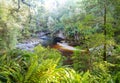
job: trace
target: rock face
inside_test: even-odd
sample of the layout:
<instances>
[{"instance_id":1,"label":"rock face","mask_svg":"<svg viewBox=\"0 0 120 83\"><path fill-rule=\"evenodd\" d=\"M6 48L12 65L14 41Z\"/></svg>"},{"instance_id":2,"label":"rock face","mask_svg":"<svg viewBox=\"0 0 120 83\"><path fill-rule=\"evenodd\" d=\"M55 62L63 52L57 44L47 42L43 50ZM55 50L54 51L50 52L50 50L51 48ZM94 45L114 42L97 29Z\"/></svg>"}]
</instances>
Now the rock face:
<instances>
[{"instance_id":1,"label":"rock face","mask_svg":"<svg viewBox=\"0 0 120 83\"><path fill-rule=\"evenodd\" d=\"M35 33L37 36L37 38L33 38L33 37L30 39L28 39L22 42L23 43L19 43L16 45L16 49L17 48L24 50L28 50L32 51L34 47L40 44L45 47L50 46L54 45L52 44L56 44L56 43L61 41L64 40L65 37L64 36L62 31L57 31L55 34L54 32L55 36L53 37L52 38L49 34L51 33L48 31L38 31Z\"/></svg>"},{"instance_id":2,"label":"rock face","mask_svg":"<svg viewBox=\"0 0 120 83\"><path fill-rule=\"evenodd\" d=\"M22 43L18 43L16 46L16 48L24 50L34 51L33 50L34 47L42 42L43 42L43 40L37 39L32 38L34 39L29 39L25 41Z\"/></svg>"},{"instance_id":3,"label":"rock face","mask_svg":"<svg viewBox=\"0 0 120 83\"><path fill-rule=\"evenodd\" d=\"M103 51L104 47L104 45L102 45L97 47L91 48L89 48L89 51L92 52L99 52ZM107 55L108 56L114 55L113 54L114 46L107 46L107 53L106 51Z\"/></svg>"},{"instance_id":4,"label":"rock face","mask_svg":"<svg viewBox=\"0 0 120 83\"><path fill-rule=\"evenodd\" d=\"M56 32L55 35L55 36L60 38L65 39L65 37L63 31L60 30Z\"/></svg>"},{"instance_id":5,"label":"rock face","mask_svg":"<svg viewBox=\"0 0 120 83\"><path fill-rule=\"evenodd\" d=\"M59 42L64 39L58 37L52 38L48 36L43 36L38 38L33 38L25 40L21 43L18 43L16 46L16 48L20 49L25 50L33 51L33 48L38 45L40 44L41 45L45 47L55 45L53 44L57 44L57 42Z\"/></svg>"}]
</instances>

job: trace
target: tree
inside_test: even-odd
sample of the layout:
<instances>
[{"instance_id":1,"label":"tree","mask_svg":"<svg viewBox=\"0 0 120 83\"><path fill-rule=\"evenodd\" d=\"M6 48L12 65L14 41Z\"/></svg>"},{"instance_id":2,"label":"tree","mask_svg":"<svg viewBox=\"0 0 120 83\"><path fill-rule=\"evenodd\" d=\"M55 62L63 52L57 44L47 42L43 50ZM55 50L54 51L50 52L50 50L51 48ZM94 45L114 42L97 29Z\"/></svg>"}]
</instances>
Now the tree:
<instances>
[{"instance_id":1,"label":"tree","mask_svg":"<svg viewBox=\"0 0 120 83\"><path fill-rule=\"evenodd\" d=\"M19 32L17 31L20 31L23 27L23 23L25 23L27 18L28 14L26 9L28 8L24 7L24 9L19 9L21 10L19 12L15 10L17 9L16 1L8 0L10 1L1 0L0 3L0 33L1 31L0 36L0 40L1 38L0 43L0 48L5 50L10 49L14 49L17 42L18 36L19 36ZM24 6L20 7L22 8ZM26 11L24 11L25 9Z\"/></svg>"},{"instance_id":2,"label":"tree","mask_svg":"<svg viewBox=\"0 0 120 83\"><path fill-rule=\"evenodd\" d=\"M104 36L104 42L103 40L104 47L103 56L103 60L106 61L107 52L107 48L114 43L107 43L110 41L112 42L113 38L114 31L113 30L113 23L112 25L113 19L114 21L113 14L110 12L114 12L113 11L114 6L110 3L113 1L108 0L110 1L106 0L94 0L90 1L86 0L82 2L84 3L83 4L85 11L86 9L86 15L89 14L90 14L94 15L94 19L91 19L92 23L90 26L94 27L93 28L99 29L99 33L102 33ZM97 28L96 27L97 25Z\"/></svg>"}]
</instances>

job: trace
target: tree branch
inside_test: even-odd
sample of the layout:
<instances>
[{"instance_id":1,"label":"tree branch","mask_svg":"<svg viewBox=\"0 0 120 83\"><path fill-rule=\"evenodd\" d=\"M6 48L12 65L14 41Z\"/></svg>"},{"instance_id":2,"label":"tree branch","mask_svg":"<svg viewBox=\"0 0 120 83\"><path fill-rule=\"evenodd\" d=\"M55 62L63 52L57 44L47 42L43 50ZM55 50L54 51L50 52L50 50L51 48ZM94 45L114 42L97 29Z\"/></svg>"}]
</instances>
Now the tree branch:
<instances>
[{"instance_id":1,"label":"tree branch","mask_svg":"<svg viewBox=\"0 0 120 83\"><path fill-rule=\"evenodd\" d=\"M30 7L32 5L26 2L24 1L26 0L21 0L23 4L24 4Z\"/></svg>"},{"instance_id":2,"label":"tree branch","mask_svg":"<svg viewBox=\"0 0 120 83\"><path fill-rule=\"evenodd\" d=\"M21 9L20 8L20 0L18 0L18 9L17 10Z\"/></svg>"}]
</instances>

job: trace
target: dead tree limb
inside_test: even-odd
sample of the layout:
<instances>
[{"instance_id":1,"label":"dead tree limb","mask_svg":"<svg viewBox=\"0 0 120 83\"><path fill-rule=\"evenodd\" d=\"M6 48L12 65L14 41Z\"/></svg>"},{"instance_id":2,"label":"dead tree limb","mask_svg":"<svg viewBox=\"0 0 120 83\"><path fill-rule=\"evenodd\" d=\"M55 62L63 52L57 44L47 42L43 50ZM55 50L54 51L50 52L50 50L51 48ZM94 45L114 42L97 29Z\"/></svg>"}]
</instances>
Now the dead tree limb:
<instances>
[{"instance_id":1,"label":"dead tree limb","mask_svg":"<svg viewBox=\"0 0 120 83\"><path fill-rule=\"evenodd\" d=\"M28 3L24 0L21 0L23 4L24 4L30 7L32 5Z\"/></svg>"}]
</instances>

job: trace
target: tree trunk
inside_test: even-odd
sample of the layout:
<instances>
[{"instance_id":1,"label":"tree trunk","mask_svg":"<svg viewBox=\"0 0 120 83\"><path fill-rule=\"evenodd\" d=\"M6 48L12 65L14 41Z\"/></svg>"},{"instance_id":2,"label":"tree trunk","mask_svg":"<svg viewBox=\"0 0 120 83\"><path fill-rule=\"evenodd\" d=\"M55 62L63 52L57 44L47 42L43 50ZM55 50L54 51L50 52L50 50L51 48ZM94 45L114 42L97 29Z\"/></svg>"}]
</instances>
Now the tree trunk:
<instances>
[{"instance_id":1,"label":"tree trunk","mask_svg":"<svg viewBox=\"0 0 120 83\"><path fill-rule=\"evenodd\" d=\"M106 14L107 14L106 5L106 0L105 0L104 7L104 38L105 36L104 41L104 51L103 56L103 60L106 61L106 57L107 53L106 55L107 48L106 45L107 47L106 40L106 34L107 36L106 29L106 17L107 19Z\"/></svg>"}]
</instances>

